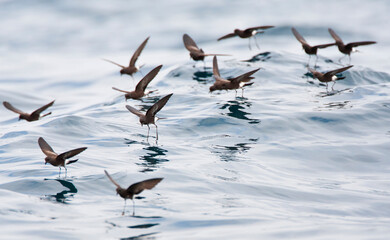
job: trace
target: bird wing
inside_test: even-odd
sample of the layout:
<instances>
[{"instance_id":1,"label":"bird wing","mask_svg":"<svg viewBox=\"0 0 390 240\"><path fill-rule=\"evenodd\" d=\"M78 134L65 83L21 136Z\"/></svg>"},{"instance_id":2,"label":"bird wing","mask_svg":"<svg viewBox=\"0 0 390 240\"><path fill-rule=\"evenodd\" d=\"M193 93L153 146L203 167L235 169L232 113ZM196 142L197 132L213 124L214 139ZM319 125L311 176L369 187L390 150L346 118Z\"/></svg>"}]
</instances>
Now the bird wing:
<instances>
[{"instance_id":1,"label":"bird wing","mask_svg":"<svg viewBox=\"0 0 390 240\"><path fill-rule=\"evenodd\" d=\"M112 88L112 89L125 93L130 93L130 91L127 91L123 90L113 87Z\"/></svg>"},{"instance_id":2,"label":"bird wing","mask_svg":"<svg viewBox=\"0 0 390 240\"><path fill-rule=\"evenodd\" d=\"M226 54L207 54L203 53L200 55L207 56L230 56L232 55Z\"/></svg>"},{"instance_id":3,"label":"bird wing","mask_svg":"<svg viewBox=\"0 0 390 240\"><path fill-rule=\"evenodd\" d=\"M313 70L315 69L308 68L308 69L313 75L318 71Z\"/></svg>"},{"instance_id":4,"label":"bird wing","mask_svg":"<svg viewBox=\"0 0 390 240\"><path fill-rule=\"evenodd\" d=\"M239 76L229 80L232 81L236 81L238 82L251 80L247 78L251 77L250 76L259 70L261 69L259 68L256 69L251 71L250 71Z\"/></svg>"},{"instance_id":5,"label":"bird wing","mask_svg":"<svg viewBox=\"0 0 390 240\"><path fill-rule=\"evenodd\" d=\"M218 41L229 38L237 36L235 33L230 33L228 34L223 36L217 39L217 41Z\"/></svg>"},{"instance_id":6,"label":"bird wing","mask_svg":"<svg viewBox=\"0 0 390 240\"><path fill-rule=\"evenodd\" d=\"M134 53L131 59L130 58L129 67L134 66L135 66L135 64L139 56L147 43L147 41L148 41L150 37L147 37L137 49Z\"/></svg>"},{"instance_id":7,"label":"bird wing","mask_svg":"<svg viewBox=\"0 0 390 240\"><path fill-rule=\"evenodd\" d=\"M183 40L184 44L187 49L187 50L192 51L200 51L199 47L198 47L194 41L188 34L184 34L183 36Z\"/></svg>"},{"instance_id":8,"label":"bird wing","mask_svg":"<svg viewBox=\"0 0 390 240\"><path fill-rule=\"evenodd\" d=\"M299 34L297 30L296 30L293 26L292 31L297 40L302 44L307 44L306 40Z\"/></svg>"},{"instance_id":9,"label":"bird wing","mask_svg":"<svg viewBox=\"0 0 390 240\"><path fill-rule=\"evenodd\" d=\"M143 116L145 115L138 110L128 105L126 105L126 108L132 113L138 116L139 117Z\"/></svg>"},{"instance_id":10,"label":"bird wing","mask_svg":"<svg viewBox=\"0 0 390 240\"><path fill-rule=\"evenodd\" d=\"M338 42L343 43L342 39L330 28L328 30L329 32L336 42Z\"/></svg>"},{"instance_id":11,"label":"bird wing","mask_svg":"<svg viewBox=\"0 0 390 240\"><path fill-rule=\"evenodd\" d=\"M54 99L53 101L39 108L33 112L32 111L31 115L35 115L36 113L38 115L49 107L53 105L54 103Z\"/></svg>"},{"instance_id":12,"label":"bird wing","mask_svg":"<svg viewBox=\"0 0 390 240\"><path fill-rule=\"evenodd\" d=\"M146 75L145 76L141 81L137 84L135 89L139 91L140 90L145 91L145 90L148 85L155 77L158 73L162 67L162 65L160 65L158 66L152 70Z\"/></svg>"},{"instance_id":13,"label":"bird wing","mask_svg":"<svg viewBox=\"0 0 390 240\"><path fill-rule=\"evenodd\" d=\"M53 156L53 154L57 155L48 143L41 137L39 137L38 142L39 145L43 153L47 156Z\"/></svg>"},{"instance_id":14,"label":"bird wing","mask_svg":"<svg viewBox=\"0 0 390 240\"><path fill-rule=\"evenodd\" d=\"M84 148L79 148L68 151L60 154L57 158L63 159L67 159L71 158L76 155L77 155L87 149L87 147L82 147Z\"/></svg>"},{"instance_id":15,"label":"bird wing","mask_svg":"<svg viewBox=\"0 0 390 240\"><path fill-rule=\"evenodd\" d=\"M217 61L217 57L215 56L214 55L213 62L213 72L214 76L218 77L222 77L220 75L218 64Z\"/></svg>"},{"instance_id":16,"label":"bird wing","mask_svg":"<svg viewBox=\"0 0 390 240\"><path fill-rule=\"evenodd\" d=\"M104 171L106 175L109 179L117 188L121 188L119 184L112 178L106 170L104 170Z\"/></svg>"},{"instance_id":17,"label":"bird wing","mask_svg":"<svg viewBox=\"0 0 390 240\"><path fill-rule=\"evenodd\" d=\"M275 27L271 25L267 25L265 26L259 26L245 29L244 31L251 31L261 29L267 29Z\"/></svg>"},{"instance_id":18,"label":"bird wing","mask_svg":"<svg viewBox=\"0 0 390 240\"><path fill-rule=\"evenodd\" d=\"M14 112L20 114L22 114L25 113L11 105L9 102L4 101L3 104L6 108Z\"/></svg>"},{"instance_id":19,"label":"bird wing","mask_svg":"<svg viewBox=\"0 0 390 240\"><path fill-rule=\"evenodd\" d=\"M325 77L331 76L329 77L336 75L334 74L340 73L354 66L352 65L345 67L330 71L325 73L324 76Z\"/></svg>"},{"instance_id":20,"label":"bird wing","mask_svg":"<svg viewBox=\"0 0 390 240\"><path fill-rule=\"evenodd\" d=\"M377 43L374 41L361 41L359 42L352 42L347 44L346 47L355 47L363 45L368 45Z\"/></svg>"},{"instance_id":21,"label":"bird wing","mask_svg":"<svg viewBox=\"0 0 390 240\"><path fill-rule=\"evenodd\" d=\"M101 59L108 62L109 62L118 66L122 68L125 68L125 66L119 64L107 59Z\"/></svg>"},{"instance_id":22,"label":"bird wing","mask_svg":"<svg viewBox=\"0 0 390 240\"><path fill-rule=\"evenodd\" d=\"M332 43L328 44L324 44L312 46L315 47L320 48L320 49L335 45L335 43Z\"/></svg>"},{"instance_id":23,"label":"bird wing","mask_svg":"<svg viewBox=\"0 0 390 240\"><path fill-rule=\"evenodd\" d=\"M159 182L163 180L163 178L152 178L154 179L150 179L139 182L133 184L128 187L127 192L131 194L138 194L142 192L143 190L148 189L150 190L151 189L155 187Z\"/></svg>"},{"instance_id":24,"label":"bird wing","mask_svg":"<svg viewBox=\"0 0 390 240\"><path fill-rule=\"evenodd\" d=\"M162 109L173 94L172 92L171 94L170 94L166 96L161 99L150 108L148 110L145 115L148 118L153 118L157 112L158 112Z\"/></svg>"}]
</instances>

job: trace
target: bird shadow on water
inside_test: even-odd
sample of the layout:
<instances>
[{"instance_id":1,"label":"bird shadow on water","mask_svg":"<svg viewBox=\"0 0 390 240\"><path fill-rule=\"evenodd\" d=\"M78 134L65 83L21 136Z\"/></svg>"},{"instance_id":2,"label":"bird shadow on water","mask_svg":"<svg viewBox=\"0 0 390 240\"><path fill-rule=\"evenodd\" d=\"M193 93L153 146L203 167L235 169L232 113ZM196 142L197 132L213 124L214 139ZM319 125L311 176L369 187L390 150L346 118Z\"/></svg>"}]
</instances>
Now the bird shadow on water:
<instances>
[{"instance_id":1,"label":"bird shadow on water","mask_svg":"<svg viewBox=\"0 0 390 240\"><path fill-rule=\"evenodd\" d=\"M248 121L248 123L253 124L257 124L261 122L259 119L249 118L248 116L252 114L245 111L243 111L247 108L251 107L252 103L246 100L248 100L249 99L242 97L236 97L236 99L235 100L231 100L221 106L220 109L227 109L230 111L227 113L221 113L222 115L226 115L237 119L244 120Z\"/></svg>"},{"instance_id":2,"label":"bird shadow on water","mask_svg":"<svg viewBox=\"0 0 390 240\"><path fill-rule=\"evenodd\" d=\"M152 223L140 224L129 226L122 226L118 224L112 222L106 221L107 224L109 224L110 228L121 228L138 229L142 230L143 229L148 229L161 224L158 223ZM121 238L119 239L130 240L128 239L135 240L147 240L156 239L155 236L159 232L153 232L151 233L144 233L139 235L128 237Z\"/></svg>"},{"instance_id":3,"label":"bird shadow on water","mask_svg":"<svg viewBox=\"0 0 390 240\"><path fill-rule=\"evenodd\" d=\"M52 180L55 181L59 182L61 185L67 188L67 190L64 190L53 195L46 195L42 198L44 199L52 201L53 200L60 203L67 203L67 202L69 198L74 196L78 191L74 184L69 181L64 180L60 179L44 179L44 181Z\"/></svg>"},{"instance_id":4,"label":"bird shadow on water","mask_svg":"<svg viewBox=\"0 0 390 240\"><path fill-rule=\"evenodd\" d=\"M162 157L162 156L166 156L167 150L162 148L158 146L149 146L142 149L148 151L145 155L141 156L140 159L144 162L136 164L145 167L140 171L142 172L146 172L155 171L158 167L160 163L170 161L167 159Z\"/></svg>"}]
</instances>

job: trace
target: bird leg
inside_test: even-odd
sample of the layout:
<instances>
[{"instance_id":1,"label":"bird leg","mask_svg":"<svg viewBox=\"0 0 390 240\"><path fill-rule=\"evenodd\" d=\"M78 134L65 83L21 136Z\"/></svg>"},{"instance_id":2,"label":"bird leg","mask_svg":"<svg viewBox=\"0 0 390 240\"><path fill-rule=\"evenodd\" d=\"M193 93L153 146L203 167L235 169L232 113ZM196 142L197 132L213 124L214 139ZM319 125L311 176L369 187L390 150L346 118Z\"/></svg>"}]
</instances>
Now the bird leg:
<instances>
[{"instance_id":1,"label":"bird leg","mask_svg":"<svg viewBox=\"0 0 390 240\"><path fill-rule=\"evenodd\" d=\"M135 214L135 202L132 198L133 206L133 217Z\"/></svg>"},{"instance_id":2,"label":"bird leg","mask_svg":"<svg viewBox=\"0 0 390 240\"><path fill-rule=\"evenodd\" d=\"M124 206L122 214L122 217L125 213L126 203L126 199L124 199Z\"/></svg>"},{"instance_id":3,"label":"bird leg","mask_svg":"<svg viewBox=\"0 0 390 240\"><path fill-rule=\"evenodd\" d=\"M311 55L309 55L309 57L306 67L309 67L310 62L311 58Z\"/></svg>"},{"instance_id":4,"label":"bird leg","mask_svg":"<svg viewBox=\"0 0 390 240\"><path fill-rule=\"evenodd\" d=\"M316 65L318 60L318 56L316 55L315 63L314 68L315 69L317 65Z\"/></svg>"},{"instance_id":5,"label":"bird leg","mask_svg":"<svg viewBox=\"0 0 390 240\"><path fill-rule=\"evenodd\" d=\"M253 36L257 49L258 48L260 51L260 48L257 41L256 35Z\"/></svg>"},{"instance_id":6,"label":"bird leg","mask_svg":"<svg viewBox=\"0 0 390 240\"><path fill-rule=\"evenodd\" d=\"M148 129L147 139L149 136L150 129L149 125L147 125Z\"/></svg>"},{"instance_id":7,"label":"bird leg","mask_svg":"<svg viewBox=\"0 0 390 240\"><path fill-rule=\"evenodd\" d=\"M328 83L326 81L326 90L328 93Z\"/></svg>"},{"instance_id":8,"label":"bird leg","mask_svg":"<svg viewBox=\"0 0 390 240\"><path fill-rule=\"evenodd\" d=\"M156 142L158 139L158 128L156 124L154 124L156 128Z\"/></svg>"},{"instance_id":9,"label":"bird leg","mask_svg":"<svg viewBox=\"0 0 390 240\"><path fill-rule=\"evenodd\" d=\"M348 55L349 59L349 61L348 65L350 65L351 61L351 57L349 53Z\"/></svg>"},{"instance_id":10,"label":"bird leg","mask_svg":"<svg viewBox=\"0 0 390 240\"><path fill-rule=\"evenodd\" d=\"M338 60L338 61L341 65L342 63L341 64L341 59L342 59L347 55L345 55Z\"/></svg>"},{"instance_id":11,"label":"bird leg","mask_svg":"<svg viewBox=\"0 0 390 240\"><path fill-rule=\"evenodd\" d=\"M333 81L333 84L331 88L332 88L332 91L334 91L334 88L333 88L336 83L336 81Z\"/></svg>"},{"instance_id":12,"label":"bird leg","mask_svg":"<svg viewBox=\"0 0 390 240\"><path fill-rule=\"evenodd\" d=\"M251 48L250 39L252 38L248 38L248 44L249 50L253 50Z\"/></svg>"}]
</instances>

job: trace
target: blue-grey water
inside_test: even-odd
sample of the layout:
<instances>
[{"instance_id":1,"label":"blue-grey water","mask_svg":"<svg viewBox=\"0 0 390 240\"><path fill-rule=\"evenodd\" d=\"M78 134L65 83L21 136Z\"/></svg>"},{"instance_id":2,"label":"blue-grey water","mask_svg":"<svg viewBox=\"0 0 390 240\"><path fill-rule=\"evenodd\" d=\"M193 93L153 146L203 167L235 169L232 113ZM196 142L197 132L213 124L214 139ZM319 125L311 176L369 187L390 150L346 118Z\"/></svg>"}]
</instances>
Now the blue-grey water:
<instances>
[{"instance_id":1,"label":"blue-grey water","mask_svg":"<svg viewBox=\"0 0 390 240\"><path fill-rule=\"evenodd\" d=\"M390 235L390 57L389 19L390 5L388 1L265 1L253 0L231 1L182 1L178 0L160 1L13 1L1 0L0 8L0 99L29 112L55 99L51 115L35 122L18 121L17 115L0 106L0 239L344 239L388 239ZM328 94L325 86L312 79L306 68L308 57L290 31L295 26L310 44L321 44L333 41L326 29L333 28L345 42L373 40L378 44L359 47L360 52L352 53L353 68L340 75L347 77L335 84L335 90ZM254 84L236 95L234 91L209 93L208 89L213 82L211 58L194 65L182 43L183 33L189 34L206 52L232 54L218 59L222 77L232 77L261 66L255 75ZM163 181L151 191L144 191L136 201L136 212L133 218L131 201L128 201L126 216L121 215L124 201L115 194L115 187L106 177L103 170L107 170L123 187L147 178L164 177ZM58 168L44 164L44 155L36 142L41 136L59 153L78 147L89 147L78 156L79 162L68 166L68 173L58 176ZM154 126L147 140L147 126L141 127L136 117L125 108L126 104L145 110L159 99L170 93L175 93L158 115L166 119L159 121L159 139L156 143ZM129 89L146 73L159 64L165 65L148 87L159 91L143 99L125 101L123 95L110 87ZM237 28L245 28L257 25L276 25L258 37L260 50L253 45L249 51L247 39L234 38L216 42L217 38ZM119 67L101 60L106 58L125 65L136 48L149 35L150 39L137 63L146 65L133 78L119 75ZM343 56L335 47L319 50L318 71L326 71L341 67L338 59ZM347 65L348 57L341 61Z\"/></svg>"}]
</instances>

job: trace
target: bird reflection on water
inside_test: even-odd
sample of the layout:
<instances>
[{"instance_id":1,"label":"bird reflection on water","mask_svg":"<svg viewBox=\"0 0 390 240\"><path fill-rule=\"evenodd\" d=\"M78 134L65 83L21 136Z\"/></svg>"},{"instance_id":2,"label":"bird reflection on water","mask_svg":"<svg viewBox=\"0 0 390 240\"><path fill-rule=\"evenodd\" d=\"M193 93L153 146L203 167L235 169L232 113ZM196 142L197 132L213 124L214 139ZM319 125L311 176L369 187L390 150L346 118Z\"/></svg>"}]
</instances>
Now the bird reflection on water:
<instances>
[{"instance_id":1,"label":"bird reflection on water","mask_svg":"<svg viewBox=\"0 0 390 240\"><path fill-rule=\"evenodd\" d=\"M221 106L220 109L227 109L230 111L227 113L221 113L224 115L243 120L247 120L249 124L257 124L261 122L259 119L256 119L248 118L248 115L251 115L251 113L245 112L246 108L248 108L252 105L251 102L247 101L249 99L241 97L236 97L236 100L231 100Z\"/></svg>"},{"instance_id":2,"label":"bird reflection on water","mask_svg":"<svg viewBox=\"0 0 390 240\"><path fill-rule=\"evenodd\" d=\"M69 181L58 179L43 179L46 180L54 180L58 182L63 186L67 188L69 190L64 190L54 195L46 195L45 198L50 200L54 200L54 198L56 202L65 203L67 203L67 201L69 197L73 197L78 191L74 184Z\"/></svg>"},{"instance_id":3,"label":"bird reflection on water","mask_svg":"<svg viewBox=\"0 0 390 240\"><path fill-rule=\"evenodd\" d=\"M255 143L259 140L257 139L247 139L247 142L239 143L237 143L233 145L228 146L220 145L216 145L214 146L212 151L218 155L222 161L234 161L238 160L236 155L238 154L242 154L248 151L251 147L250 145L256 144Z\"/></svg>"},{"instance_id":4,"label":"bird reflection on water","mask_svg":"<svg viewBox=\"0 0 390 240\"><path fill-rule=\"evenodd\" d=\"M213 79L211 79L213 75L212 73L212 69L210 67L209 70L211 71L207 71L208 67L207 69L206 67L204 71L198 71L194 72L193 76L192 78L200 83L201 83L205 84L213 81Z\"/></svg>"},{"instance_id":5,"label":"bird reflection on water","mask_svg":"<svg viewBox=\"0 0 390 240\"><path fill-rule=\"evenodd\" d=\"M149 152L139 158L144 162L136 164L145 167L140 171L143 172L148 172L155 171L160 163L170 161L167 159L161 156L165 156L168 151L160 147L156 146L149 146L143 149Z\"/></svg>"}]
</instances>

